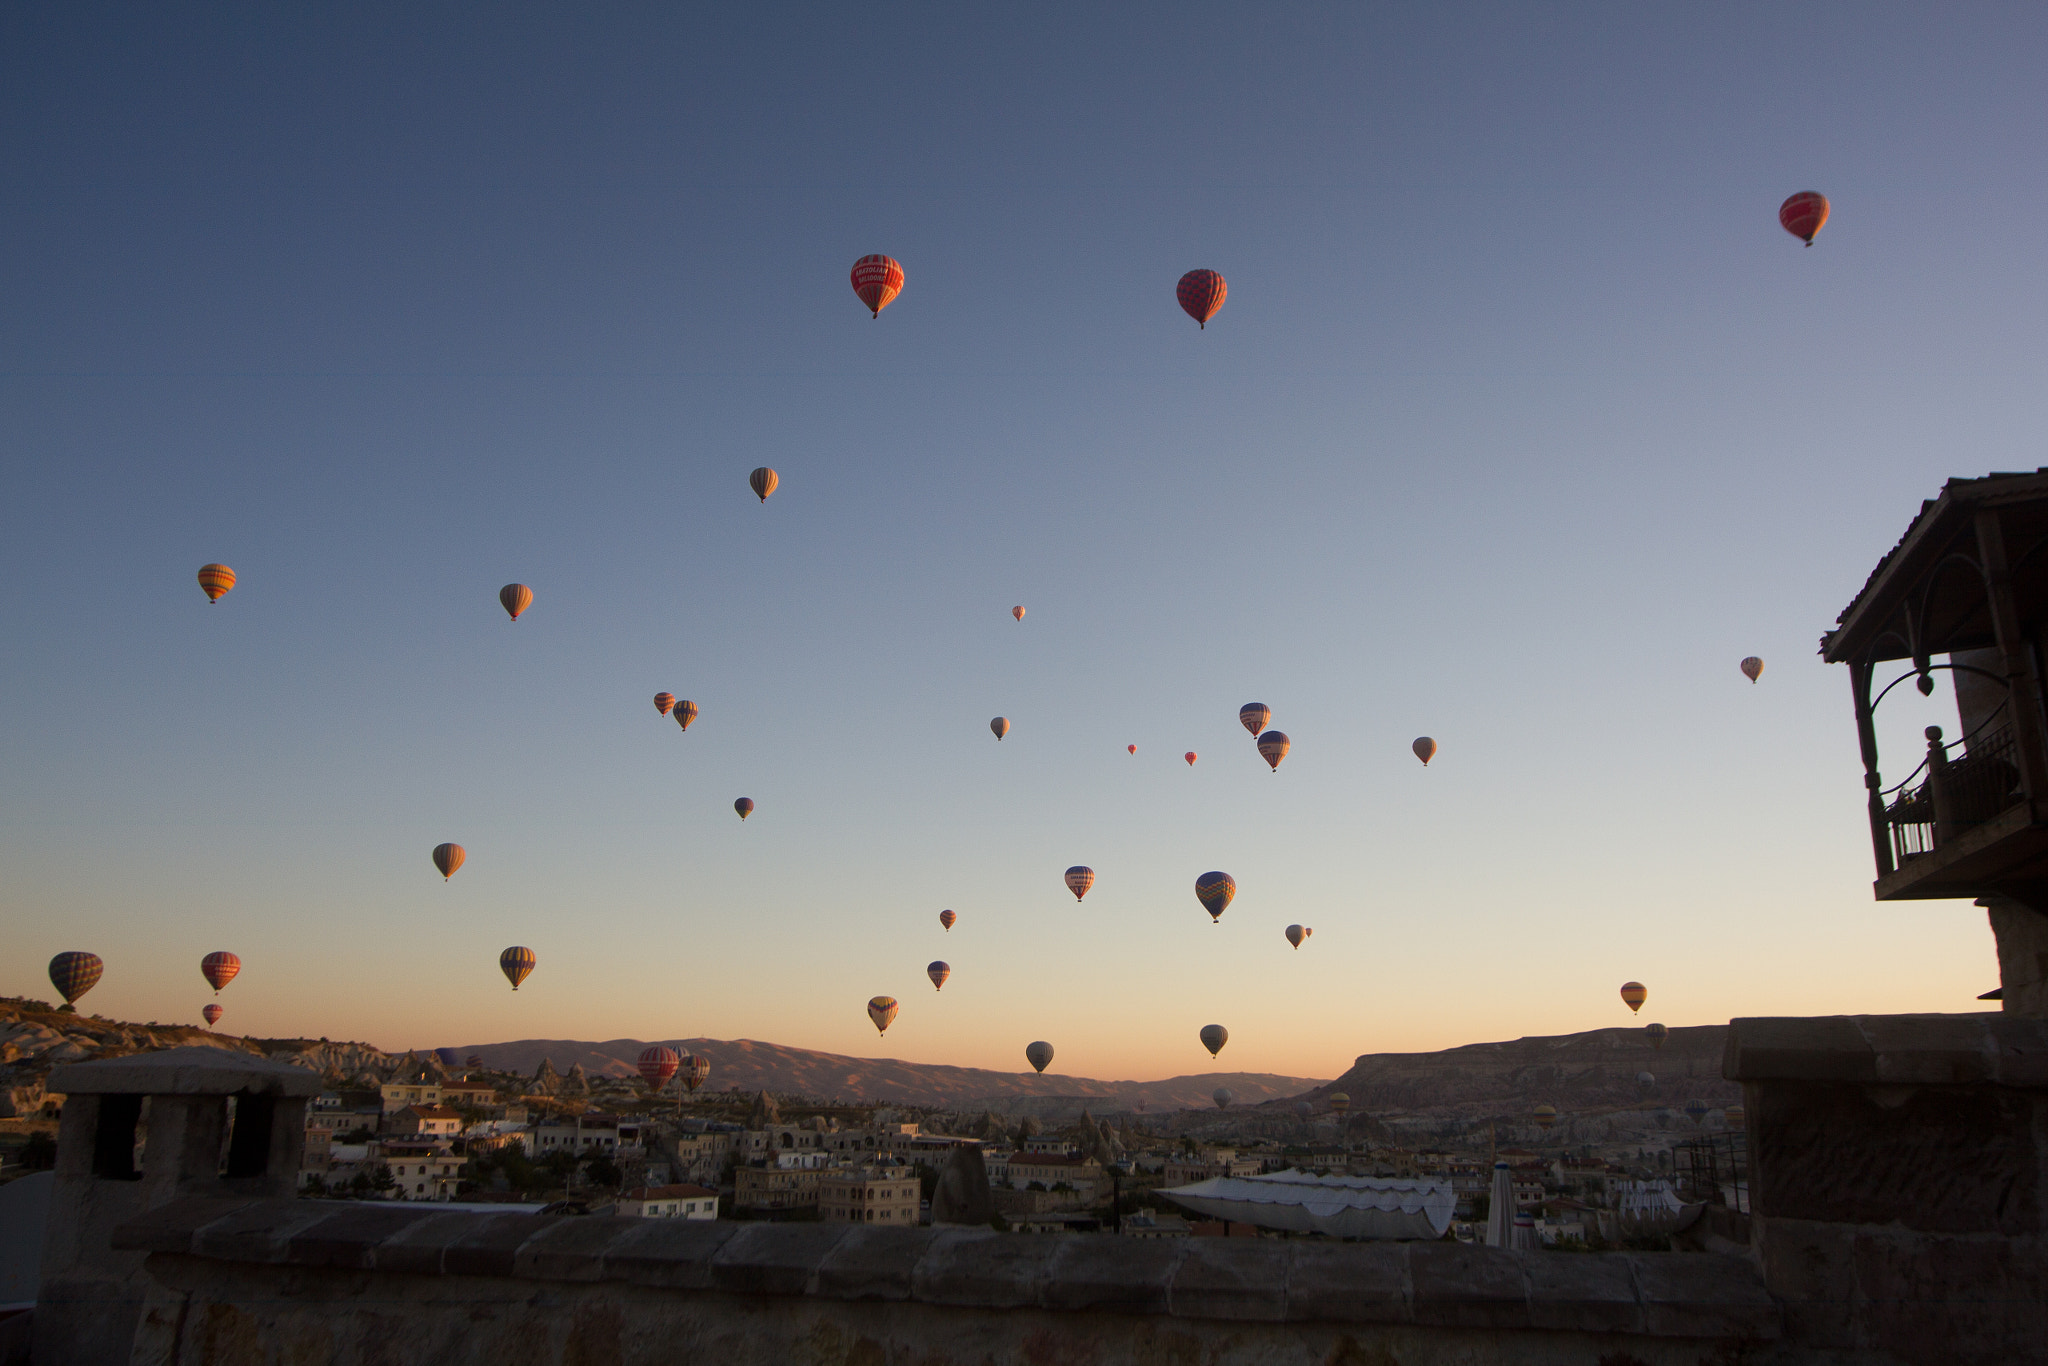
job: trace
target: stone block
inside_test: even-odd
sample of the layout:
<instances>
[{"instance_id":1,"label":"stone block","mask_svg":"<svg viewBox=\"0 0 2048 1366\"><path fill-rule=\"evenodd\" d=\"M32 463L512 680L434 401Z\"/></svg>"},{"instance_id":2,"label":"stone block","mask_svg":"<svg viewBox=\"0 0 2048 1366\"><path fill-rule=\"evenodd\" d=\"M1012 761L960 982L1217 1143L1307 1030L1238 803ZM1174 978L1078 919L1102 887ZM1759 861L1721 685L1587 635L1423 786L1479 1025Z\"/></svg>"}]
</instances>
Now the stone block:
<instances>
[{"instance_id":1,"label":"stone block","mask_svg":"<svg viewBox=\"0 0 2048 1366\"><path fill-rule=\"evenodd\" d=\"M436 1216L434 1210L395 1204L370 1205L339 1202L319 1202L328 1210L326 1217L294 1233L288 1241L284 1259L287 1264L342 1269L368 1269L375 1264L375 1251L379 1243L422 1221Z\"/></svg>"},{"instance_id":2,"label":"stone block","mask_svg":"<svg viewBox=\"0 0 2048 1366\"><path fill-rule=\"evenodd\" d=\"M827 1251L818 1266L816 1293L822 1296L850 1300L908 1301L912 1296L915 1270L937 1235L937 1230L850 1226L845 1236Z\"/></svg>"},{"instance_id":3,"label":"stone block","mask_svg":"<svg viewBox=\"0 0 2048 1366\"><path fill-rule=\"evenodd\" d=\"M1779 1306L1786 1337L1807 1347L1848 1351L1856 1346L1857 1289L1852 1231L1836 1225L1766 1216L1761 1222L1758 1240L1766 1289ZM1639 1281L1652 1322L1661 1319L1648 1276L1639 1267Z\"/></svg>"},{"instance_id":4,"label":"stone block","mask_svg":"<svg viewBox=\"0 0 2048 1366\"><path fill-rule=\"evenodd\" d=\"M594 1216L563 1219L521 1244L515 1253L513 1275L528 1279L594 1282L604 1278L603 1255L639 1221L620 1217Z\"/></svg>"},{"instance_id":5,"label":"stone block","mask_svg":"<svg viewBox=\"0 0 2048 1366\"><path fill-rule=\"evenodd\" d=\"M1515 1254L1504 1249L1444 1243L1416 1244L1409 1250L1414 1322L1426 1326L1499 1329L1531 1327L1527 1283L1522 1258L1551 1254Z\"/></svg>"},{"instance_id":6,"label":"stone block","mask_svg":"<svg viewBox=\"0 0 2048 1366\"><path fill-rule=\"evenodd\" d=\"M2048 1262L2040 1239L1952 1238L1889 1229L1857 1231L1851 1246L1859 1294L1862 1344L1880 1347L1907 1362L2007 1362L2039 1359L2048 1341Z\"/></svg>"},{"instance_id":7,"label":"stone block","mask_svg":"<svg viewBox=\"0 0 2048 1366\"><path fill-rule=\"evenodd\" d=\"M323 1221L329 1214L320 1201L260 1201L205 1226L196 1231L192 1244L194 1255L224 1260L277 1263L286 1261L289 1241L297 1233Z\"/></svg>"},{"instance_id":8,"label":"stone block","mask_svg":"<svg viewBox=\"0 0 2048 1366\"><path fill-rule=\"evenodd\" d=\"M1874 1050L1877 1082L1887 1085L1947 1085L1991 1082L1996 1076L1995 1040L1987 1028L1988 1014L1958 1015L1881 1015L1853 1017Z\"/></svg>"},{"instance_id":9,"label":"stone block","mask_svg":"<svg viewBox=\"0 0 2048 1366\"><path fill-rule=\"evenodd\" d=\"M1164 1314L1169 1308L1169 1287L1189 1239L1136 1239L1113 1237L1059 1237L1039 1301L1048 1309Z\"/></svg>"},{"instance_id":10,"label":"stone block","mask_svg":"<svg viewBox=\"0 0 2048 1366\"><path fill-rule=\"evenodd\" d=\"M411 1275L442 1275L444 1255L449 1244L474 1232L483 1219L531 1218L526 1215L488 1215L462 1211L441 1211L413 1221L388 1234L367 1249L371 1267L384 1272ZM308 1230L312 1236L319 1236L320 1229Z\"/></svg>"},{"instance_id":11,"label":"stone block","mask_svg":"<svg viewBox=\"0 0 2048 1366\"><path fill-rule=\"evenodd\" d=\"M999 1234L992 1231L940 1230L916 1267L913 1280L914 1298L925 1303L990 1308L1013 1308L1037 1306L1059 1236Z\"/></svg>"},{"instance_id":12,"label":"stone block","mask_svg":"<svg viewBox=\"0 0 2048 1366\"><path fill-rule=\"evenodd\" d=\"M1645 1321L1629 1259L1623 1254L1540 1253L1524 1258L1530 1323L1539 1328L1596 1333L1642 1333Z\"/></svg>"},{"instance_id":13,"label":"stone block","mask_svg":"<svg viewBox=\"0 0 2048 1366\"><path fill-rule=\"evenodd\" d=\"M1293 1321L1400 1324L1415 1323L1409 1244L1397 1243L1333 1244L1283 1244L1289 1253L1286 1283L1286 1318Z\"/></svg>"},{"instance_id":14,"label":"stone block","mask_svg":"<svg viewBox=\"0 0 2048 1366\"><path fill-rule=\"evenodd\" d=\"M1874 1048L1851 1016L1826 1017L1754 1017L1731 1019L1726 1039L1723 1074L1729 1080L1746 1081L1777 1079L1823 1080L1866 1084L1878 1081Z\"/></svg>"},{"instance_id":15,"label":"stone block","mask_svg":"<svg viewBox=\"0 0 2048 1366\"><path fill-rule=\"evenodd\" d=\"M186 1095L227 1096L245 1092L268 1096L316 1096L322 1089L322 1077L308 1069L275 1062L252 1054L202 1046L186 1046L166 1050L67 1065L52 1070L48 1084L50 1090L70 1094Z\"/></svg>"},{"instance_id":16,"label":"stone block","mask_svg":"<svg viewBox=\"0 0 2048 1366\"><path fill-rule=\"evenodd\" d=\"M826 1253L850 1230L850 1225L819 1223L757 1223L742 1228L711 1260L712 1288L736 1293L798 1295L810 1293L815 1289L818 1268Z\"/></svg>"},{"instance_id":17,"label":"stone block","mask_svg":"<svg viewBox=\"0 0 2048 1366\"><path fill-rule=\"evenodd\" d=\"M703 1290L712 1288L712 1262L723 1246L747 1226L724 1221L665 1219L643 1219L610 1246L603 1259L606 1277L637 1285L678 1289Z\"/></svg>"},{"instance_id":18,"label":"stone block","mask_svg":"<svg viewBox=\"0 0 2048 1366\"><path fill-rule=\"evenodd\" d=\"M1643 1309L1643 1329L1657 1335L1752 1341L1775 1341L1781 1334L1781 1315L1755 1265L1746 1258L1709 1253L1618 1253L1633 1264L1635 1284Z\"/></svg>"},{"instance_id":19,"label":"stone block","mask_svg":"<svg viewBox=\"0 0 2048 1366\"><path fill-rule=\"evenodd\" d=\"M245 1209L258 1202L245 1199L194 1197L173 1201L138 1215L116 1226L112 1231L110 1245L115 1251L190 1253L195 1235L204 1227Z\"/></svg>"},{"instance_id":20,"label":"stone block","mask_svg":"<svg viewBox=\"0 0 2048 1366\"><path fill-rule=\"evenodd\" d=\"M1289 1245L1262 1239L1192 1238L1185 1240L1184 1256L1175 1270L1169 1289L1169 1312L1178 1317L1282 1322L1287 1317L1288 1301Z\"/></svg>"},{"instance_id":21,"label":"stone block","mask_svg":"<svg viewBox=\"0 0 2048 1366\"><path fill-rule=\"evenodd\" d=\"M441 1254L441 1271L449 1275L511 1276L514 1272L517 1251L526 1242L561 1220L578 1216L508 1213L492 1215L475 1215L470 1227L447 1243Z\"/></svg>"},{"instance_id":22,"label":"stone block","mask_svg":"<svg viewBox=\"0 0 2048 1366\"><path fill-rule=\"evenodd\" d=\"M2036 1089L2048 1089L2048 1020L2008 1014L1987 1017L1986 1029L1993 1042L1997 1072L1996 1080L2003 1085Z\"/></svg>"}]
</instances>

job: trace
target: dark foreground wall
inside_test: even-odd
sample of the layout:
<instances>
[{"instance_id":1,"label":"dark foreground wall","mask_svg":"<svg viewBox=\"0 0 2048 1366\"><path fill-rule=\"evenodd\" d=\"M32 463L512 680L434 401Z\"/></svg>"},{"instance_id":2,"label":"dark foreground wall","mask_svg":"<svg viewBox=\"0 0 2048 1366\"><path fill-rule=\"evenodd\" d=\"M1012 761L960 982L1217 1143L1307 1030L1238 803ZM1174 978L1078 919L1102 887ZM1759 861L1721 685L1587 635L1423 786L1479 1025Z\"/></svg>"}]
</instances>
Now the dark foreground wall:
<instances>
[{"instance_id":1,"label":"dark foreground wall","mask_svg":"<svg viewBox=\"0 0 2048 1366\"><path fill-rule=\"evenodd\" d=\"M150 1286L132 1358L136 1363L287 1366L718 1363L722 1366L1136 1363L1236 1366L1344 1363L1348 1366L1686 1366L1819 1361L1779 1343L1779 1314L1747 1260L1706 1254L1518 1254L1446 1244L1364 1244L1000 1234L970 1229L907 1229L496 1215L302 1201L191 1200L161 1208L123 1227L116 1241L147 1256Z\"/></svg>"}]
</instances>

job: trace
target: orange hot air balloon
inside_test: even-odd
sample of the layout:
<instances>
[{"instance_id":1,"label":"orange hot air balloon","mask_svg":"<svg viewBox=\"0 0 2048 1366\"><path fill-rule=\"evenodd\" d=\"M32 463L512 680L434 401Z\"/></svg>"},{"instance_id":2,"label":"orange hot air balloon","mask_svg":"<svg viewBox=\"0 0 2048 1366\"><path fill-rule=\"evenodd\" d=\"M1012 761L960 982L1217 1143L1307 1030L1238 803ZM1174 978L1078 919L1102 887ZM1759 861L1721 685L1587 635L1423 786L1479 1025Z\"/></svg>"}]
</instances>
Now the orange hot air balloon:
<instances>
[{"instance_id":1,"label":"orange hot air balloon","mask_svg":"<svg viewBox=\"0 0 2048 1366\"><path fill-rule=\"evenodd\" d=\"M1020 623L1024 618L1026 614L1026 608L1020 604L1011 608L1013 617Z\"/></svg>"},{"instance_id":2,"label":"orange hot air balloon","mask_svg":"<svg viewBox=\"0 0 2048 1366\"><path fill-rule=\"evenodd\" d=\"M499 596L502 607L508 612L510 619L515 621L532 604L534 596L530 588L523 584L514 583L505 585L500 591Z\"/></svg>"},{"instance_id":3,"label":"orange hot air balloon","mask_svg":"<svg viewBox=\"0 0 2048 1366\"><path fill-rule=\"evenodd\" d=\"M1639 982L1629 980L1620 989L1620 996L1633 1012L1639 1011L1647 998L1647 988Z\"/></svg>"},{"instance_id":4,"label":"orange hot air balloon","mask_svg":"<svg viewBox=\"0 0 2048 1366\"><path fill-rule=\"evenodd\" d=\"M224 1008L217 1003L209 1002L202 1009L202 1015L209 1028L215 1025L224 1014Z\"/></svg>"},{"instance_id":5,"label":"orange hot air balloon","mask_svg":"<svg viewBox=\"0 0 2048 1366\"><path fill-rule=\"evenodd\" d=\"M1438 745L1431 737L1419 737L1413 741L1411 749L1426 768L1437 752Z\"/></svg>"},{"instance_id":6,"label":"orange hot air balloon","mask_svg":"<svg viewBox=\"0 0 2048 1366\"><path fill-rule=\"evenodd\" d=\"M998 716L992 719L989 724L992 732L999 741L1005 738L1011 727L1009 720L1005 717Z\"/></svg>"},{"instance_id":7,"label":"orange hot air balloon","mask_svg":"<svg viewBox=\"0 0 2048 1366\"><path fill-rule=\"evenodd\" d=\"M692 700L676 700L670 713L685 732L699 714L699 709Z\"/></svg>"},{"instance_id":8,"label":"orange hot air balloon","mask_svg":"<svg viewBox=\"0 0 2048 1366\"><path fill-rule=\"evenodd\" d=\"M202 974L213 988L216 994L235 978L241 969L241 962L236 954L226 951L216 951L206 955L202 960L201 967Z\"/></svg>"},{"instance_id":9,"label":"orange hot air balloon","mask_svg":"<svg viewBox=\"0 0 2048 1366\"><path fill-rule=\"evenodd\" d=\"M443 843L434 849L431 857L436 868L444 874L444 881L452 879L453 873L463 866L466 858L466 851L461 845L452 843Z\"/></svg>"},{"instance_id":10,"label":"orange hot air balloon","mask_svg":"<svg viewBox=\"0 0 2048 1366\"><path fill-rule=\"evenodd\" d=\"M652 700L660 715L667 716L676 703L674 695L665 691L656 694Z\"/></svg>"},{"instance_id":11,"label":"orange hot air balloon","mask_svg":"<svg viewBox=\"0 0 2048 1366\"><path fill-rule=\"evenodd\" d=\"M1258 751L1267 761L1271 770L1276 773L1281 762L1287 755L1291 747L1291 742L1286 734L1277 730L1269 730L1258 738Z\"/></svg>"},{"instance_id":12,"label":"orange hot air balloon","mask_svg":"<svg viewBox=\"0 0 2048 1366\"><path fill-rule=\"evenodd\" d=\"M1214 317L1223 305L1227 296L1227 285L1223 277L1213 270L1198 269L1186 273L1180 280L1177 287L1177 298L1184 311L1204 329L1208 320Z\"/></svg>"},{"instance_id":13,"label":"orange hot air balloon","mask_svg":"<svg viewBox=\"0 0 2048 1366\"><path fill-rule=\"evenodd\" d=\"M885 1034L886 1030L896 1017L899 1010L899 1004L895 998L884 995L872 998L867 1006L868 1014L877 1027L879 1034Z\"/></svg>"},{"instance_id":14,"label":"orange hot air balloon","mask_svg":"<svg viewBox=\"0 0 2048 1366\"><path fill-rule=\"evenodd\" d=\"M779 484L779 476L771 467L759 467L752 471L749 477L750 488L756 493L761 503L765 504L766 499L774 493Z\"/></svg>"},{"instance_id":15,"label":"orange hot air balloon","mask_svg":"<svg viewBox=\"0 0 2048 1366\"><path fill-rule=\"evenodd\" d=\"M104 970L104 962L98 955L83 951L65 951L54 956L48 966L48 976L69 1007L100 980Z\"/></svg>"},{"instance_id":16,"label":"orange hot air balloon","mask_svg":"<svg viewBox=\"0 0 2048 1366\"><path fill-rule=\"evenodd\" d=\"M861 301L871 309L871 316L878 317L880 311L896 298L904 286L905 274L900 264L886 255L872 254L858 259L852 268L851 277L852 287Z\"/></svg>"},{"instance_id":17,"label":"orange hot air balloon","mask_svg":"<svg viewBox=\"0 0 2048 1366\"><path fill-rule=\"evenodd\" d=\"M928 965L927 975L933 983L936 991L941 989L950 975L951 970L949 964L936 960Z\"/></svg>"},{"instance_id":18,"label":"orange hot air balloon","mask_svg":"<svg viewBox=\"0 0 2048 1366\"><path fill-rule=\"evenodd\" d=\"M1183 757L1188 766L1193 766L1199 757L1195 751L1187 751Z\"/></svg>"},{"instance_id":19,"label":"orange hot air balloon","mask_svg":"<svg viewBox=\"0 0 2048 1366\"><path fill-rule=\"evenodd\" d=\"M1285 936L1294 949L1298 949L1304 940L1309 937L1311 931L1299 924L1290 924L1284 931Z\"/></svg>"},{"instance_id":20,"label":"orange hot air balloon","mask_svg":"<svg viewBox=\"0 0 2048 1366\"><path fill-rule=\"evenodd\" d=\"M945 909L940 912L938 917L943 929L949 932L957 920L957 914L951 909Z\"/></svg>"},{"instance_id":21,"label":"orange hot air balloon","mask_svg":"<svg viewBox=\"0 0 2048 1366\"><path fill-rule=\"evenodd\" d=\"M537 964L537 956L530 948L516 946L505 949L499 959L501 971L510 982L514 991L518 990L520 985L531 973Z\"/></svg>"},{"instance_id":22,"label":"orange hot air balloon","mask_svg":"<svg viewBox=\"0 0 2048 1366\"><path fill-rule=\"evenodd\" d=\"M1764 669L1764 663L1761 657L1745 657L1740 664L1741 672L1755 685Z\"/></svg>"},{"instance_id":23,"label":"orange hot air balloon","mask_svg":"<svg viewBox=\"0 0 2048 1366\"><path fill-rule=\"evenodd\" d=\"M1811 246L1815 237L1827 221L1831 206L1825 196L1813 191L1804 191L1790 196L1782 204L1779 213L1780 224L1787 232L1801 239L1807 247Z\"/></svg>"},{"instance_id":24,"label":"orange hot air balloon","mask_svg":"<svg viewBox=\"0 0 2048 1366\"><path fill-rule=\"evenodd\" d=\"M198 583L211 602L216 602L236 585L236 574L231 568L223 564L209 563L200 568L197 575Z\"/></svg>"},{"instance_id":25,"label":"orange hot air balloon","mask_svg":"<svg viewBox=\"0 0 2048 1366\"><path fill-rule=\"evenodd\" d=\"M1077 865L1069 868L1064 875L1065 884L1080 903L1095 882L1095 875L1092 869L1086 866Z\"/></svg>"},{"instance_id":26,"label":"orange hot air balloon","mask_svg":"<svg viewBox=\"0 0 2048 1366\"><path fill-rule=\"evenodd\" d=\"M734 808L743 822L755 810L755 803L751 798L743 797L735 801Z\"/></svg>"},{"instance_id":27,"label":"orange hot air balloon","mask_svg":"<svg viewBox=\"0 0 2048 1366\"><path fill-rule=\"evenodd\" d=\"M1272 714L1271 709L1263 703L1251 702L1241 707L1238 715L1241 723L1255 739L1260 735L1270 722Z\"/></svg>"}]
</instances>

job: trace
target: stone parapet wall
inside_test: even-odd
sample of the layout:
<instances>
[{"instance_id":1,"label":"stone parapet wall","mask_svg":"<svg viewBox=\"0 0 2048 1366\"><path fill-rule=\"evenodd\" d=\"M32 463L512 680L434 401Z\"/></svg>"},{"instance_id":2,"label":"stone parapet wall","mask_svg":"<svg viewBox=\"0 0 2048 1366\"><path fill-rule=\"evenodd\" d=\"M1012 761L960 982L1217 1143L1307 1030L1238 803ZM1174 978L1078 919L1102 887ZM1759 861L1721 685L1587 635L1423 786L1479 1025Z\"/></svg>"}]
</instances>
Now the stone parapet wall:
<instances>
[{"instance_id":1,"label":"stone parapet wall","mask_svg":"<svg viewBox=\"0 0 2048 1366\"><path fill-rule=\"evenodd\" d=\"M1009 1235L977 1230L485 1214L339 1202L193 1199L140 1215L116 1234L119 1247L148 1254L149 1291L133 1361L322 1366L603 1362L612 1366L697 1359L731 1366L857 1363L1246 1363L1526 1364L1810 1362L1781 1343L1779 1313L1749 1261L1709 1254L1522 1254L1456 1245Z\"/></svg>"}]
</instances>

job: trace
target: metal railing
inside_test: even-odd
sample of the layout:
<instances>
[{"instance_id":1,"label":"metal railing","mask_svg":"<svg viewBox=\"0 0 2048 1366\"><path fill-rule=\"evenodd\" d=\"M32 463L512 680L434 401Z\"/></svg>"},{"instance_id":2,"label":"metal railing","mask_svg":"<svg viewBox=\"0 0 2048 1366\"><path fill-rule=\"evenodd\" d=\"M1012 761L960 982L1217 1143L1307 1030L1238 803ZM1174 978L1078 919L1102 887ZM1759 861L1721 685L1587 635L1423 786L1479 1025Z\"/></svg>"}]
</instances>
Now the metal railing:
<instances>
[{"instance_id":1,"label":"metal railing","mask_svg":"<svg viewBox=\"0 0 2048 1366\"><path fill-rule=\"evenodd\" d=\"M1673 1145L1674 1175L1678 1196L1686 1202L1721 1205L1745 1214L1749 1213L1749 1193L1746 1134L1741 1130L1708 1134Z\"/></svg>"},{"instance_id":2,"label":"metal railing","mask_svg":"<svg viewBox=\"0 0 2048 1366\"><path fill-rule=\"evenodd\" d=\"M1930 852L1967 831L1989 821L2024 799L2013 731L2010 723L1983 727L1962 745L1962 757L1950 759L1949 750L1960 747L1943 745L1938 728L1930 727L1928 760L1892 792L1898 794L1885 810L1893 836L1894 855L1899 865ZM1924 772L1927 778L1918 787L1907 787Z\"/></svg>"}]
</instances>

